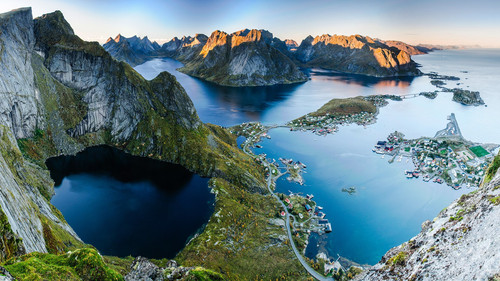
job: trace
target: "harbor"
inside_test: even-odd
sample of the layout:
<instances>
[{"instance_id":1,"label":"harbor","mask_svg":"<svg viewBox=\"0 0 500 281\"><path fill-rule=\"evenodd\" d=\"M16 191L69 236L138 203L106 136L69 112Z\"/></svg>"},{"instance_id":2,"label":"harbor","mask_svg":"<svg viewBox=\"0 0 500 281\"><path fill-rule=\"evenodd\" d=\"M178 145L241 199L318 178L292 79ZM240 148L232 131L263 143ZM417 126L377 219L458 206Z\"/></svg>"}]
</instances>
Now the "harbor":
<instances>
[{"instance_id":1,"label":"harbor","mask_svg":"<svg viewBox=\"0 0 500 281\"><path fill-rule=\"evenodd\" d=\"M404 175L409 179L418 179L420 176L426 182L432 181L440 184L445 183L455 189L463 187L476 188L480 185L481 181L499 146L495 144L483 144L475 143L465 140L462 135L458 123L453 112L448 118L449 122L445 129L438 131L434 138L426 137L410 140L405 139L403 134L397 131L392 133L383 141L378 141L373 150L376 154L382 154L382 157L389 156L389 163L396 161L402 161L403 158L413 162L415 169L404 171Z\"/></svg>"}]
</instances>

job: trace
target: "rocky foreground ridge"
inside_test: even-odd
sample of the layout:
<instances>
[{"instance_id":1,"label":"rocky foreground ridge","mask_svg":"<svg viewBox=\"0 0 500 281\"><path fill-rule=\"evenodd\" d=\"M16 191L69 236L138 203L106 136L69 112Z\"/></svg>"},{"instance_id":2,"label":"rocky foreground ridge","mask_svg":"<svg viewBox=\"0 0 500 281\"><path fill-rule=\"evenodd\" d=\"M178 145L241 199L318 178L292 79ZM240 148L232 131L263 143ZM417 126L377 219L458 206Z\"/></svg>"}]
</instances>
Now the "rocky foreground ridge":
<instances>
[{"instance_id":1,"label":"rocky foreground ridge","mask_svg":"<svg viewBox=\"0 0 500 281\"><path fill-rule=\"evenodd\" d=\"M422 232L405 243L388 251L377 264L357 277L356 280L500 280L500 242L499 238L500 228L498 221L500 217L500 172L496 170L500 165L500 156L497 155L485 178L486 183L476 191L464 195L442 211L433 221L427 221L422 223Z\"/></svg>"}]
</instances>

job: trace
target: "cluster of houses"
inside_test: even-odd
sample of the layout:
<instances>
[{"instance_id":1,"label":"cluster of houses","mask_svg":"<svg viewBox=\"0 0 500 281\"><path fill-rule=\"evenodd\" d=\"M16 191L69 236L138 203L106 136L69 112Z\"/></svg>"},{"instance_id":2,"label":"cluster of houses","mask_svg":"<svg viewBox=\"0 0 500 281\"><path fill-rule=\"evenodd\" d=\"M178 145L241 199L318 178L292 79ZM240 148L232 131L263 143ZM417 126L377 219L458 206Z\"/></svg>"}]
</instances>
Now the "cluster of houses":
<instances>
[{"instance_id":1,"label":"cluster of houses","mask_svg":"<svg viewBox=\"0 0 500 281\"><path fill-rule=\"evenodd\" d=\"M378 141L373 151L380 154L387 154L395 157L400 156L399 161L403 156L411 157L416 168L414 171L405 171L405 175L409 178L418 178L422 173L424 182L432 180L437 183L446 183L456 189L463 186L472 187L479 186L481 180L485 172L493 158L493 154L482 146L469 144L464 141L429 138L423 138L412 140L405 140L403 134L396 132L388 136L388 141Z\"/></svg>"},{"instance_id":2,"label":"cluster of houses","mask_svg":"<svg viewBox=\"0 0 500 281\"><path fill-rule=\"evenodd\" d=\"M338 130L338 126L350 124L366 125L371 124L375 121L375 114L364 112L359 113L343 115L336 115L328 114L317 116L308 114L301 118L294 120L287 124L290 128L291 131L298 130L310 130L314 133L318 135L325 135L334 133Z\"/></svg>"}]
</instances>

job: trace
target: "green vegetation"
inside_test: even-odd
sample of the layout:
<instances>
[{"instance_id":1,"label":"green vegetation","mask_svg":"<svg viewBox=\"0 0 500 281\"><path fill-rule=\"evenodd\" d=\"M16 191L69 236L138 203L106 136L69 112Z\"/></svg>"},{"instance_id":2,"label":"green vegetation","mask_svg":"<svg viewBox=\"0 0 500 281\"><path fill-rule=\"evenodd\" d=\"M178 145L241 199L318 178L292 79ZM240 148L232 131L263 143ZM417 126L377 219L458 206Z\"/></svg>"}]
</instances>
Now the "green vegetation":
<instances>
[{"instance_id":1,"label":"green vegetation","mask_svg":"<svg viewBox=\"0 0 500 281\"><path fill-rule=\"evenodd\" d=\"M123 276L124 276L129 273L129 272L131 268L130 268L134 260L134 257L130 256L124 257L125 258L110 256L103 256L104 261L109 267L111 269L117 272Z\"/></svg>"},{"instance_id":2,"label":"green vegetation","mask_svg":"<svg viewBox=\"0 0 500 281\"><path fill-rule=\"evenodd\" d=\"M488 199L492 204L499 205L500 203L500 196L495 196L497 197L493 197Z\"/></svg>"},{"instance_id":3,"label":"green vegetation","mask_svg":"<svg viewBox=\"0 0 500 281\"><path fill-rule=\"evenodd\" d=\"M490 154L488 151L481 146L474 146L469 148L477 157L482 157L487 155Z\"/></svg>"},{"instance_id":4,"label":"green vegetation","mask_svg":"<svg viewBox=\"0 0 500 281\"><path fill-rule=\"evenodd\" d=\"M70 250L73 250L87 246L83 242L79 241L60 226L55 223L51 220L46 218L45 216L41 215L40 219L42 223L43 229L43 233L46 244L47 252L54 254L59 254L64 253Z\"/></svg>"},{"instance_id":5,"label":"green vegetation","mask_svg":"<svg viewBox=\"0 0 500 281\"><path fill-rule=\"evenodd\" d=\"M123 277L115 271L111 269L105 264L103 259L96 250L89 248L84 248L65 254L59 255L51 254L33 253L8 260L3 266L18 280L110 280L123 280Z\"/></svg>"},{"instance_id":6,"label":"green vegetation","mask_svg":"<svg viewBox=\"0 0 500 281\"><path fill-rule=\"evenodd\" d=\"M0 263L14 256L21 254L24 250L22 243L22 240L18 238L12 230L7 218L7 217L3 211L0 206Z\"/></svg>"},{"instance_id":7,"label":"green vegetation","mask_svg":"<svg viewBox=\"0 0 500 281\"><path fill-rule=\"evenodd\" d=\"M309 115L316 116L321 116L327 114L329 114L337 116L342 115L357 114L365 112L370 113L376 113L377 109L373 102L364 99L360 97L354 97L356 98L334 99L331 100L316 111Z\"/></svg>"},{"instance_id":8,"label":"green vegetation","mask_svg":"<svg viewBox=\"0 0 500 281\"><path fill-rule=\"evenodd\" d=\"M497 171L500 167L500 155L496 155L492 163L490 165L487 171L484 179L484 183L488 183L493 177L496 173Z\"/></svg>"},{"instance_id":9,"label":"green vegetation","mask_svg":"<svg viewBox=\"0 0 500 281\"><path fill-rule=\"evenodd\" d=\"M19 140L18 144L22 151L2 149L2 154L7 154L13 171L17 164L29 159L27 171L19 176L19 182L26 182L41 191L48 202L54 191L44 163L47 158L61 154L73 153L92 145L107 144L135 155L177 163L203 176L212 177L211 183L217 196L214 214L202 233L191 241L176 259L185 266L202 266L207 269L196 268L190 275L195 280L219 279L218 271L225 278L232 280L287 278L292 279L304 279L308 276L294 256L283 226L271 224L270 219L278 218L279 204L265 192L264 168L236 147L236 136L220 126L201 123L195 111L189 108L190 100L174 76L164 72L152 81L147 81L127 64L115 62L98 44L84 42L74 35L59 11L35 21L37 42L48 54L44 61L40 56L33 54L32 64L35 76L35 83L39 90L46 122L45 127L39 128L31 138ZM53 279L84 280L119 280L117 273L126 274L133 258L100 257L95 250L81 247L87 247L54 222L40 214L44 237L49 254L33 254L10 259L6 266L16 278L23 280L49 280ZM108 93L113 99L134 103L139 122L129 138L121 139L108 127L73 138L67 133L83 120L89 108L83 100L85 93L69 88L55 80L44 65L55 59L60 55L70 58L77 56L86 59L108 76L100 79L109 79L109 86L119 88L124 92ZM56 216L64 222L62 215L51 205ZM116 114L117 109L113 107L110 119ZM70 249L73 254L62 254ZM51 33L52 27L58 30Z\"/></svg>"},{"instance_id":10,"label":"green vegetation","mask_svg":"<svg viewBox=\"0 0 500 281\"><path fill-rule=\"evenodd\" d=\"M389 260L385 263L393 266L396 265L404 265L406 261L407 255L407 253L402 251L395 255L389 259Z\"/></svg>"},{"instance_id":11,"label":"green vegetation","mask_svg":"<svg viewBox=\"0 0 500 281\"><path fill-rule=\"evenodd\" d=\"M225 280L222 275L214 271L199 267L196 267L189 272L189 274L186 279L188 281L192 280L195 281L221 281Z\"/></svg>"},{"instance_id":12,"label":"green vegetation","mask_svg":"<svg viewBox=\"0 0 500 281\"><path fill-rule=\"evenodd\" d=\"M217 196L214 213L204 231L190 242L175 259L185 266L201 266L221 272L227 280L272 280L281 278L298 280L306 278L307 274L295 258L290 246L283 226L272 224L270 220L279 218L278 210L280 206L272 196L249 192L222 179L214 178L209 182Z\"/></svg>"},{"instance_id":13,"label":"green vegetation","mask_svg":"<svg viewBox=\"0 0 500 281\"><path fill-rule=\"evenodd\" d=\"M456 214L454 215L456 216L451 216L449 219L450 223L452 221L459 221L463 220L463 215L467 212L463 209L459 209L461 210L458 210Z\"/></svg>"},{"instance_id":14,"label":"green vegetation","mask_svg":"<svg viewBox=\"0 0 500 281\"><path fill-rule=\"evenodd\" d=\"M34 136L30 138L18 139L18 146L24 157L42 167L45 167L45 161L49 155L55 155L55 148L52 140L51 131L44 131L39 129L35 129Z\"/></svg>"}]
</instances>

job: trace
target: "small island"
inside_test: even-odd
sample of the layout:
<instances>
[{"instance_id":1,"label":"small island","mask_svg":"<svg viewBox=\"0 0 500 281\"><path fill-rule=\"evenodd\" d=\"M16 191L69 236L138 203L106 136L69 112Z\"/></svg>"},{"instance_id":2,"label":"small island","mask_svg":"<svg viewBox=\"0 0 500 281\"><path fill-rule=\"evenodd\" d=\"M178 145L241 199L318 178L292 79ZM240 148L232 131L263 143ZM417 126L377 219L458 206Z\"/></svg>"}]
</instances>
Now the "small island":
<instances>
[{"instance_id":1,"label":"small island","mask_svg":"<svg viewBox=\"0 0 500 281\"><path fill-rule=\"evenodd\" d=\"M337 99L332 99L316 111L291 121L287 125L291 131L300 130L304 131L309 130L318 135L326 135L338 131L338 126L350 124L364 125L364 126L375 123L379 108L388 105L388 100L401 101L402 97L394 95L372 95L372 96Z\"/></svg>"},{"instance_id":2,"label":"small island","mask_svg":"<svg viewBox=\"0 0 500 281\"><path fill-rule=\"evenodd\" d=\"M480 106L485 104L478 91L472 91L455 88L450 90L453 94L453 101L458 102L464 105Z\"/></svg>"}]
</instances>

